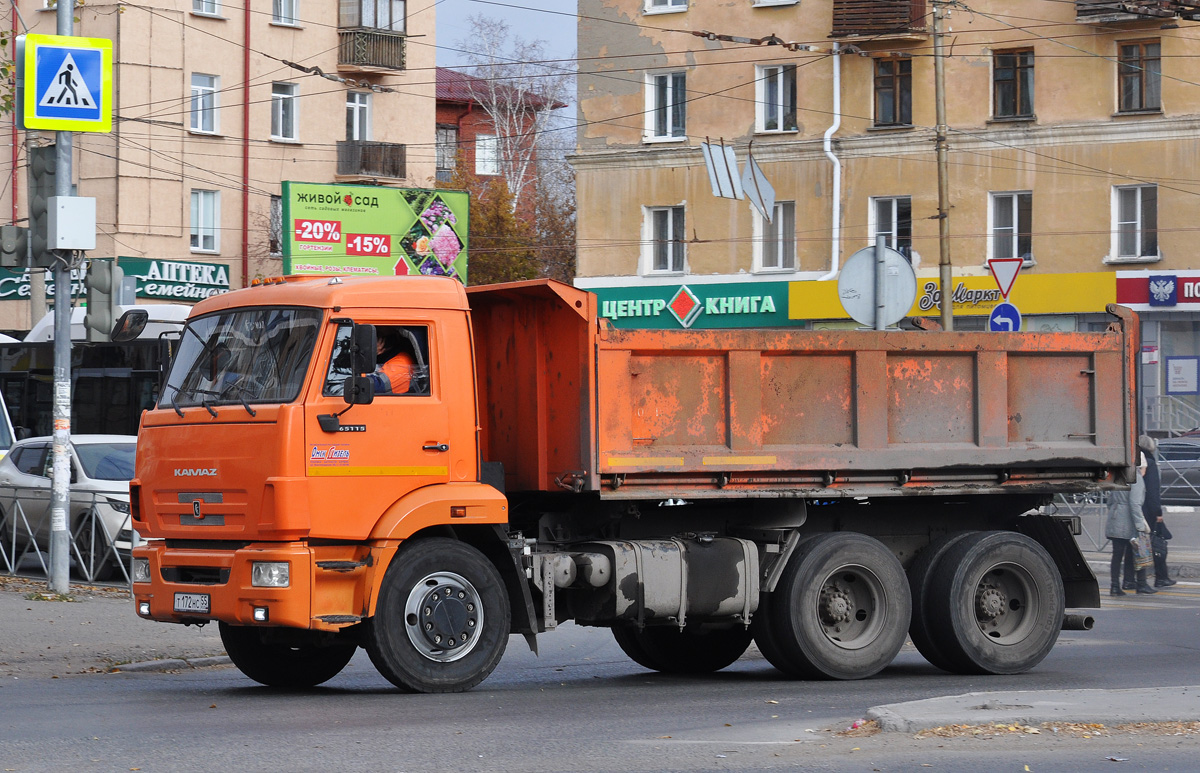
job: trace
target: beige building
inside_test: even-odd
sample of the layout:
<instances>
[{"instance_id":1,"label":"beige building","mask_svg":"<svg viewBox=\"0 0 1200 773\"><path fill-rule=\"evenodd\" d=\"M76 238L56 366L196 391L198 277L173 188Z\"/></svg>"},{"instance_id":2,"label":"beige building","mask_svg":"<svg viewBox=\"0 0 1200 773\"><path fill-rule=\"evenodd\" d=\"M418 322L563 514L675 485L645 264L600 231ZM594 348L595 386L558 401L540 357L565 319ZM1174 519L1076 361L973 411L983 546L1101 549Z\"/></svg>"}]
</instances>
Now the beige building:
<instances>
[{"instance_id":1,"label":"beige building","mask_svg":"<svg viewBox=\"0 0 1200 773\"><path fill-rule=\"evenodd\" d=\"M87 258L124 258L139 269L138 299L156 297L147 284L161 288L193 277L203 285L164 300L194 300L215 289L236 289L255 277L281 274L281 182L287 180L324 183L374 182L405 187L430 187L435 175L435 12L412 13L405 0L343 0L339 3L280 0L228 4L223 0L152 0L147 4L88 3L76 9L75 36L111 39L113 47L113 130L107 134L75 134L73 177L79 195L97 199L97 245ZM26 217L26 142L54 143L54 132L13 132L15 165L0 197L0 210L17 220ZM0 282L0 330L22 330L32 326L27 282L7 272ZM56 16L52 9L21 9L30 33L55 34Z\"/></svg>"},{"instance_id":2,"label":"beige building","mask_svg":"<svg viewBox=\"0 0 1200 773\"><path fill-rule=\"evenodd\" d=\"M653 327L786 325L853 326L837 300L836 271L879 233L908 258L918 277L914 311L936 317L939 250L933 16L942 6L920 0L744 0L732 5L670 0L579 0L580 126L577 153L579 286L595 290L616 324ZM1024 316L1024 328L1089 329L1104 322L1104 304L1118 300L1145 312L1147 411L1188 410L1200 360L1200 273L1194 225L1200 182L1200 81L1195 77L1200 38L1189 8L1166 0L1139 4L1152 16L1121 13L1118 2L969 1L944 7L946 108L949 146L950 225L956 328L985 330L1002 297L987 268L989 258L1020 258L1022 269L1008 298ZM744 202L714 196L700 146L707 138L733 146L739 166L752 154L776 193L770 223ZM1172 421L1200 424L1200 412Z\"/></svg>"}]
</instances>

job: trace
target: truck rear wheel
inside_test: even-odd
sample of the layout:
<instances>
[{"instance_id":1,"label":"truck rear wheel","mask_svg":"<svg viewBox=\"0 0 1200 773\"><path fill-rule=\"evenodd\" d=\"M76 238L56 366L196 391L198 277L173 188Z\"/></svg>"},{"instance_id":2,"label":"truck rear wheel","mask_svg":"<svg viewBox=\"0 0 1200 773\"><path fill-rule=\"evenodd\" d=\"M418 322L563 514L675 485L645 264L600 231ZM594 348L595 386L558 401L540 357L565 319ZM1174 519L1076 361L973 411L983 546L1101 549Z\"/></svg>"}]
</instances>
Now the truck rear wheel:
<instances>
[{"instance_id":1,"label":"truck rear wheel","mask_svg":"<svg viewBox=\"0 0 1200 773\"><path fill-rule=\"evenodd\" d=\"M979 674L1021 674L1041 662L1056 643L1063 619L1065 599L1061 578L1052 558L1039 543L1024 535L1006 530L973 533L955 544L939 561L933 575L926 614L949 624L938 628L938 646L955 672Z\"/></svg>"},{"instance_id":2,"label":"truck rear wheel","mask_svg":"<svg viewBox=\"0 0 1200 773\"><path fill-rule=\"evenodd\" d=\"M493 671L505 651L511 623L510 605L503 580L494 566L474 547L445 537L409 541L397 552L385 574L374 614L366 628L366 650L380 673L399 688L412 692L431 693L461 692L476 686Z\"/></svg>"},{"instance_id":3,"label":"truck rear wheel","mask_svg":"<svg viewBox=\"0 0 1200 773\"><path fill-rule=\"evenodd\" d=\"M750 645L752 635L744 626L705 629L688 626L681 630L675 626L663 626L647 627L641 630L632 625L618 625L611 629L618 645L632 660L649 669L667 673L711 673L722 669L737 661Z\"/></svg>"},{"instance_id":4,"label":"truck rear wheel","mask_svg":"<svg viewBox=\"0 0 1200 773\"><path fill-rule=\"evenodd\" d=\"M767 601L764 620L759 624L767 627L770 633L760 641L760 648L771 663L790 676L808 678L860 679L873 675L891 663L904 642L911 616L911 599L905 573L897 558L879 541L860 533L843 532L821 535L803 544L789 561L776 588Z\"/></svg>"},{"instance_id":5,"label":"truck rear wheel","mask_svg":"<svg viewBox=\"0 0 1200 773\"><path fill-rule=\"evenodd\" d=\"M917 649L933 666L946 671L954 671L953 664L942 651L940 645L940 630L944 625L944 618L931 613L929 598L932 591L932 578L946 552L971 533L969 532L956 532L938 537L921 551L910 565L907 572L912 600L912 617L908 635Z\"/></svg>"},{"instance_id":6,"label":"truck rear wheel","mask_svg":"<svg viewBox=\"0 0 1200 773\"><path fill-rule=\"evenodd\" d=\"M298 689L311 687L324 683L342 671L358 648L353 644L301 645L273 642L264 638L265 629L251 626L236 626L221 622L218 626L222 642L232 662L246 676L262 684L273 687ZM307 631L295 631L292 635L303 638Z\"/></svg>"}]
</instances>

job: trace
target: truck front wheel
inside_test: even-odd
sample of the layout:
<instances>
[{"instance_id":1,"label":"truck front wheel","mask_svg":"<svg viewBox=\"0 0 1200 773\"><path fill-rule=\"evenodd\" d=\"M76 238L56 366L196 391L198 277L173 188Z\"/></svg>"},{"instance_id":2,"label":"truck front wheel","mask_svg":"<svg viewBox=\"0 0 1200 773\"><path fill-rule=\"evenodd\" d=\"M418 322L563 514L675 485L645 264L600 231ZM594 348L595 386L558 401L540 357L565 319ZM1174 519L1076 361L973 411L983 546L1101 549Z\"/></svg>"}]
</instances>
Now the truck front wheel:
<instances>
[{"instance_id":1,"label":"truck front wheel","mask_svg":"<svg viewBox=\"0 0 1200 773\"><path fill-rule=\"evenodd\" d=\"M752 636L744 626L705 629L690 625L681 630L676 626L663 626L649 627L639 630L634 626L618 625L611 629L618 645L632 660L649 669L667 673L685 673L698 674L718 671L737 661L749 646Z\"/></svg>"},{"instance_id":2,"label":"truck front wheel","mask_svg":"<svg viewBox=\"0 0 1200 773\"><path fill-rule=\"evenodd\" d=\"M336 676L350 661L357 649L355 644L316 644L304 644L275 642L265 638L266 631L261 627L236 626L221 622L218 626L222 642L233 664L246 676L262 684L273 687L298 689L319 685ZM288 632L299 640L303 638L307 631Z\"/></svg>"},{"instance_id":3,"label":"truck front wheel","mask_svg":"<svg viewBox=\"0 0 1200 773\"><path fill-rule=\"evenodd\" d=\"M412 692L431 693L461 692L476 686L493 671L505 651L511 623L510 607L503 580L494 566L474 547L451 539L432 538L410 541L399 550L385 573L374 616L367 623L365 648L380 673L399 688Z\"/></svg>"},{"instance_id":4,"label":"truck front wheel","mask_svg":"<svg viewBox=\"0 0 1200 773\"><path fill-rule=\"evenodd\" d=\"M804 678L860 679L873 675L891 663L904 642L911 616L911 598L904 570L896 557L879 541L860 533L843 532L821 535L803 544L789 561L774 592L760 606L756 621L760 649L771 664L790 676Z\"/></svg>"},{"instance_id":5,"label":"truck front wheel","mask_svg":"<svg viewBox=\"0 0 1200 773\"><path fill-rule=\"evenodd\" d=\"M1061 628L1066 600L1061 579L1053 560L1041 545L1023 534L1007 531L976 532L958 541L936 562L925 612L931 619L945 621L937 630L939 651L946 656L951 670L961 673L990 674L1014 674L1026 672L1046 657L1056 642Z\"/></svg>"}]
</instances>

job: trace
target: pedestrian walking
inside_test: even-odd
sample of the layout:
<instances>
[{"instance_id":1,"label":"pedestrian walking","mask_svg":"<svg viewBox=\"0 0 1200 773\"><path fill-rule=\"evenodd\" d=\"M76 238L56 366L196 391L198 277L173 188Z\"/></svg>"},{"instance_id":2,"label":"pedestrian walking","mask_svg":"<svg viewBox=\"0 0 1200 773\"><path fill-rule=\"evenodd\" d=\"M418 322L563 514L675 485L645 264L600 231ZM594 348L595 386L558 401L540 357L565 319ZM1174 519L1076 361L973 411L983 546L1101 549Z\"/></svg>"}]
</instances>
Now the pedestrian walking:
<instances>
[{"instance_id":1,"label":"pedestrian walking","mask_svg":"<svg viewBox=\"0 0 1200 773\"><path fill-rule=\"evenodd\" d=\"M1167 542L1172 536L1164 520L1161 496L1161 474L1158 466L1157 453L1157 442L1149 435L1141 435L1138 444L1148 460L1147 471L1145 475L1146 493L1143 514L1151 530L1155 575L1154 588L1173 586L1177 581L1170 579L1168 566L1166 561L1167 551Z\"/></svg>"},{"instance_id":2,"label":"pedestrian walking","mask_svg":"<svg viewBox=\"0 0 1200 773\"><path fill-rule=\"evenodd\" d=\"M1120 577L1126 552L1132 553L1132 541L1140 534L1148 534L1150 530L1143 513L1143 509L1146 493L1145 473L1148 463L1145 453L1140 453L1140 462L1135 481L1129 490L1114 492L1109 496L1105 534L1112 541L1113 551L1110 566L1111 581L1110 596L1125 596ZM1135 582L1135 589L1137 594L1153 594L1157 592L1146 582L1146 569L1136 570L1135 577L1125 577Z\"/></svg>"}]
</instances>

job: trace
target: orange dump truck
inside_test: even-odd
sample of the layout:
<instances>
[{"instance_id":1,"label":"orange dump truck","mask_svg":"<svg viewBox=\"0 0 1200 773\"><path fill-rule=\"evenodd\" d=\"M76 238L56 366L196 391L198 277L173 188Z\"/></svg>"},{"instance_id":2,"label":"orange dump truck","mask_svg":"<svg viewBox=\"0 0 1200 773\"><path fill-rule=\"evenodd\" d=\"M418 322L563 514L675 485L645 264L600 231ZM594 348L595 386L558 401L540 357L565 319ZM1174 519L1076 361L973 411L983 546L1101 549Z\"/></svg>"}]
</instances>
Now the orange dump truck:
<instances>
[{"instance_id":1,"label":"orange dump truck","mask_svg":"<svg viewBox=\"0 0 1200 773\"><path fill-rule=\"evenodd\" d=\"M470 689L494 670L514 632L536 649L536 636L567 620L608 629L632 660L663 672L708 672L733 664L754 641L770 663L791 677L867 678L890 664L908 634L932 664L959 673L1018 673L1042 661L1065 626L1087 626L1088 618L1064 610L1099 606L1097 582L1073 540L1071 522L1040 509L1055 493L1090 492L1127 486L1135 448L1134 391L1137 317L1116 306L1107 332L1014 334L917 331L618 331L597 316L596 296L549 280L466 289L453 280L427 277L289 277L201 301L190 315L157 406L142 416L132 502L134 526L149 541L134 551L133 592L140 617L185 625L217 622L232 661L250 678L274 686L310 686L332 678L361 645L384 677L407 691L442 692ZM372 377L381 340L401 351L409 380L381 393Z\"/></svg>"}]
</instances>

